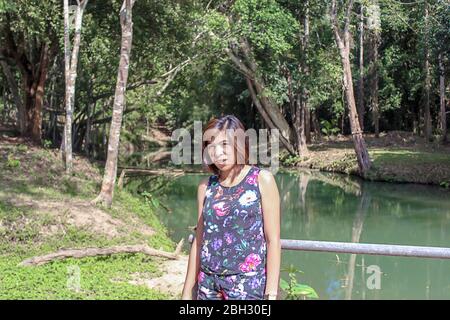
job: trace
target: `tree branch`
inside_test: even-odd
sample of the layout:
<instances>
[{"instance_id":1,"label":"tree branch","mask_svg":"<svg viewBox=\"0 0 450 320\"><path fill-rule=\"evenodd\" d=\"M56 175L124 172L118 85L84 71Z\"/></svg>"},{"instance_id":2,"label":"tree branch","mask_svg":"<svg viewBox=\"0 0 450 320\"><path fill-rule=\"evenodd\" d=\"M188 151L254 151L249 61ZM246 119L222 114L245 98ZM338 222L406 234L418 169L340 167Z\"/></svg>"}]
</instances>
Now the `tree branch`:
<instances>
[{"instance_id":1,"label":"tree branch","mask_svg":"<svg viewBox=\"0 0 450 320\"><path fill-rule=\"evenodd\" d=\"M157 256L175 260L179 258L184 241L184 239L181 239L173 253L151 248L146 245L129 245L115 246L104 248L93 248L71 249L63 249L56 252L41 256L32 257L21 262L18 266L38 266L57 260L69 258L79 258L109 255L121 253L142 253L151 256Z\"/></svg>"}]
</instances>

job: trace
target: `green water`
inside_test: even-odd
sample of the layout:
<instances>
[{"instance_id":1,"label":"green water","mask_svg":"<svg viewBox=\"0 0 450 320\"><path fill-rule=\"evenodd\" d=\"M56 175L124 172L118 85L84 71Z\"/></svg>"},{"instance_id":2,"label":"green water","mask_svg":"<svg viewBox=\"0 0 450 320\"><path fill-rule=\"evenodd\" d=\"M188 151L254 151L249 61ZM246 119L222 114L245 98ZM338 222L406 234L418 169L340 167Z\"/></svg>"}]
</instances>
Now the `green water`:
<instances>
[{"instance_id":1,"label":"green water","mask_svg":"<svg viewBox=\"0 0 450 320\"><path fill-rule=\"evenodd\" d=\"M282 223L281 238L286 239L294 239L393 244L450 247L450 191L438 187L409 184L399 184L376 182L366 182L359 179L336 174L321 173L313 171L276 173L276 180L280 191L282 212ZM282 259L282 267L293 265L304 272L297 276L299 281L314 287L321 299L450 299L450 260L418 258L392 257L367 255L355 255L354 264L350 260L350 254L293 251L283 250ZM196 196L197 184L204 175L195 174L179 177L165 192L165 203L172 209L171 213L160 212L161 218L168 228L173 239L177 241L182 237L186 237L191 233L187 227L196 225L197 209ZM373 280L372 273L366 268L372 265L378 266L381 272L379 288ZM282 271L282 278L287 279L287 273Z\"/></svg>"}]
</instances>

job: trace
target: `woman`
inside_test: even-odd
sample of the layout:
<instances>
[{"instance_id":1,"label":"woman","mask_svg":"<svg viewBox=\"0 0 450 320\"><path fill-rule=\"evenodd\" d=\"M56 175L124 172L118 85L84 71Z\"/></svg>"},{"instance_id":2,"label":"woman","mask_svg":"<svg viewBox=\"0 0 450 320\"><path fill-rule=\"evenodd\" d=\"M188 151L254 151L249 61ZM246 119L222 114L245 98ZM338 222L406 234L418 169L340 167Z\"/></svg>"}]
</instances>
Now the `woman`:
<instances>
[{"instance_id":1,"label":"woman","mask_svg":"<svg viewBox=\"0 0 450 320\"><path fill-rule=\"evenodd\" d=\"M195 298L200 300L245 299L276 299L278 292L281 257L280 232L280 202L278 188L271 172L248 163L249 148L247 139L235 139L239 132L243 133L246 129L235 116L230 115L209 121L203 133L203 162L208 162L208 168L213 174L199 183L197 196L198 206L198 220L195 239L192 245L182 296L186 301Z\"/></svg>"}]
</instances>

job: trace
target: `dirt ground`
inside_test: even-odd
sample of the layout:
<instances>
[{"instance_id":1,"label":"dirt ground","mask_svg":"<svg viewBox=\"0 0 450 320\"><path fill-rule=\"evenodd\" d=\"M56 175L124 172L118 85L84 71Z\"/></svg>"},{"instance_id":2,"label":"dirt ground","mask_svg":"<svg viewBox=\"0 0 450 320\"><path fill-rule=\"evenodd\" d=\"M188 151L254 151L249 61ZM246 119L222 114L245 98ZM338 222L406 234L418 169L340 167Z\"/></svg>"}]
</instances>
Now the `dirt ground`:
<instances>
[{"instance_id":1,"label":"dirt ground","mask_svg":"<svg viewBox=\"0 0 450 320\"><path fill-rule=\"evenodd\" d=\"M102 178L99 172L86 158L75 155L74 160L74 169L75 175L68 177L64 172L58 150L44 149L36 146L24 139L0 135L0 163L1 167L0 178L0 202L8 204L31 213L17 221L23 227L35 220L44 220L49 221L41 225L40 233L43 239L64 231L69 226L88 231L112 239L118 237L125 237L130 234L137 233L147 236L155 235L155 231L136 216L128 212L112 216L109 211L89 203L94 197ZM132 284L143 285L174 296L181 294L187 267L188 256L181 254L179 260L168 260L160 258L160 270L161 276L157 277L142 275L133 275ZM18 161L18 168L9 168L14 162ZM92 182L89 186L86 181ZM0 218L0 227L2 223Z\"/></svg>"}]
</instances>

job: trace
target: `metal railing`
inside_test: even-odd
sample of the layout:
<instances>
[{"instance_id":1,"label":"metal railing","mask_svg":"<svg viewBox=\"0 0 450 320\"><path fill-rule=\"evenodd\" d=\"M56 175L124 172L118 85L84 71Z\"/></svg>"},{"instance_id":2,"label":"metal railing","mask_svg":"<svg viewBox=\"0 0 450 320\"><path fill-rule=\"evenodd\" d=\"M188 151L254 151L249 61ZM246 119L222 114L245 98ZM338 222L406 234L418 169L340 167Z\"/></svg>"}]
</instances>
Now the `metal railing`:
<instances>
[{"instance_id":1,"label":"metal railing","mask_svg":"<svg viewBox=\"0 0 450 320\"><path fill-rule=\"evenodd\" d=\"M388 256L416 257L425 258L446 259L450 259L450 248L442 247L413 246L407 245L377 244L359 243L337 242L321 241L303 240L281 239L281 248L287 250L311 251L320 252L346 253L355 254L381 255ZM195 236L191 233L188 240L192 245Z\"/></svg>"}]
</instances>

